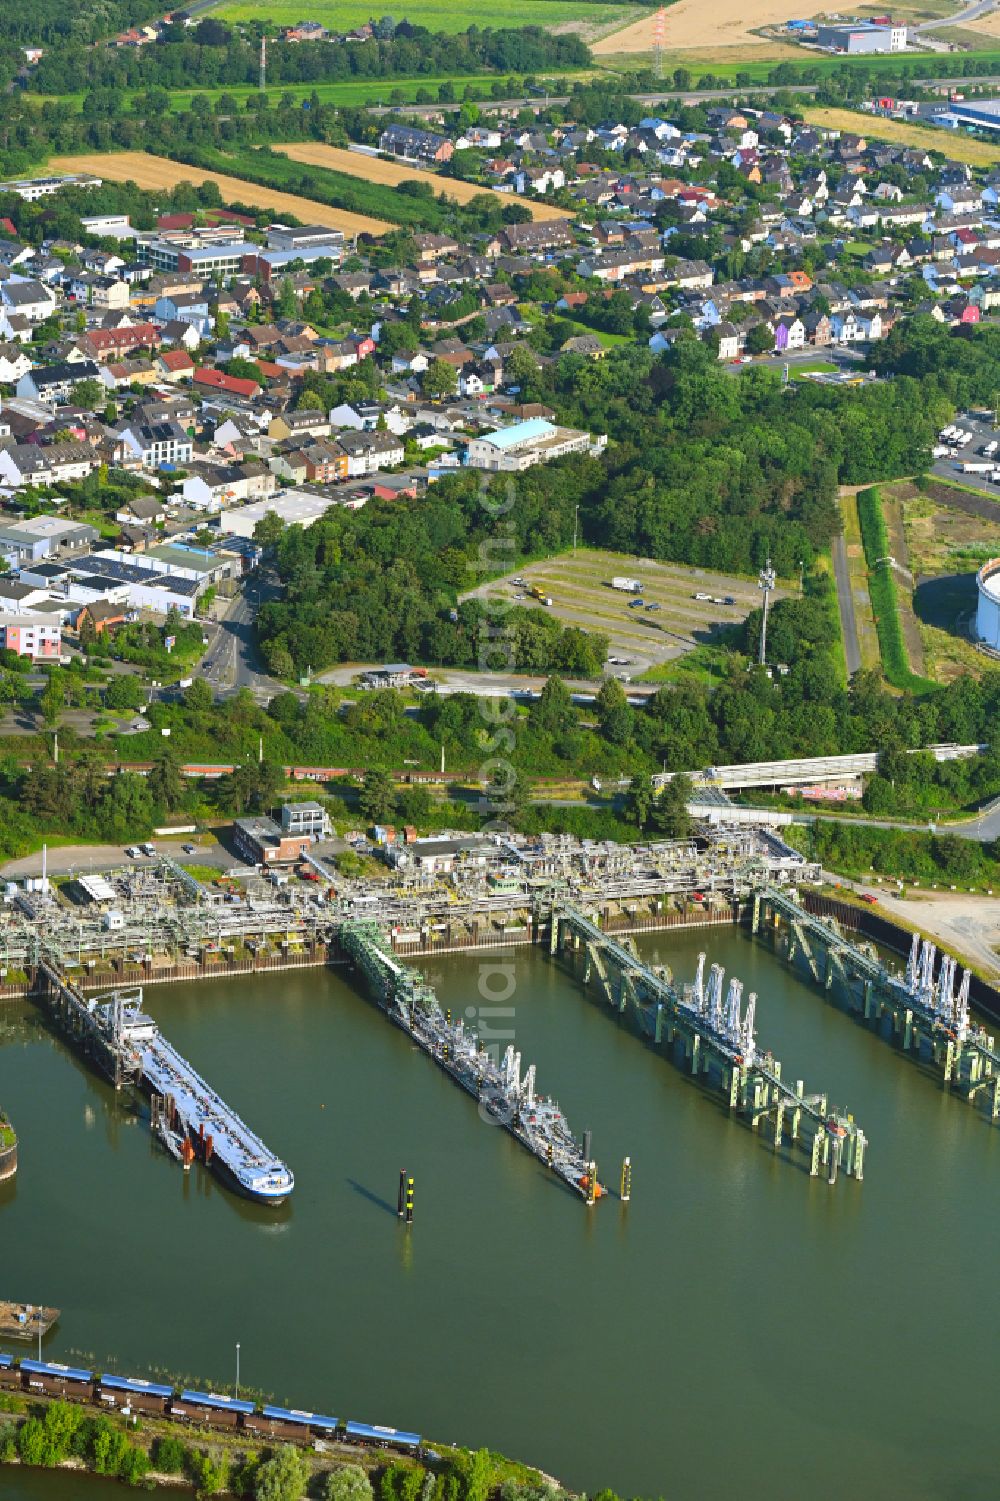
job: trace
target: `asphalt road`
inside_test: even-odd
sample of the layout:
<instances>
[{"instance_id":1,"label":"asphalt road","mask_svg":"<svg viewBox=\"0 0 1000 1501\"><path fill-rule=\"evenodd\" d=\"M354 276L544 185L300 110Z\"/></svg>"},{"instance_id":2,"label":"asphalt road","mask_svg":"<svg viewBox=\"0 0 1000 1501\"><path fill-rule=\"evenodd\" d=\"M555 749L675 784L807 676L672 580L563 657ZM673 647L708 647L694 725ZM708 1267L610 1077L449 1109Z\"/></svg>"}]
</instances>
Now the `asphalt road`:
<instances>
[{"instance_id":1,"label":"asphalt road","mask_svg":"<svg viewBox=\"0 0 1000 1501\"><path fill-rule=\"evenodd\" d=\"M836 535L832 545L832 555L848 678L861 668L861 656L856 622L855 607L846 552L846 545L842 535Z\"/></svg>"},{"instance_id":2,"label":"asphalt road","mask_svg":"<svg viewBox=\"0 0 1000 1501\"><path fill-rule=\"evenodd\" d=\"M235 596L223 618L210 634L210 644L196 671L209 684L216 696L246 688L268 697L283 691L285 685L267 674L257 649L253 624L254 616L262 593L266 597L266 587L250 580L242 591Z\"/></svg>"}]
</instances>

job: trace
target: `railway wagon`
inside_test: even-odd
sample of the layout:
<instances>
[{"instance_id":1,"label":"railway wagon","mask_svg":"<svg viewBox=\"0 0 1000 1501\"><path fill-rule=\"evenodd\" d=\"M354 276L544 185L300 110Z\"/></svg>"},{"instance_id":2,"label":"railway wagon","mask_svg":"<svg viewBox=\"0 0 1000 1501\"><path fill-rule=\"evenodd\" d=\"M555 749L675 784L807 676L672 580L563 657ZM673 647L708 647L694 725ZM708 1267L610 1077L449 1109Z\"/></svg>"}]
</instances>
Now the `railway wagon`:
<instances>
[{"instance_id":1,"label":"railway wagon","mask_svg":"<svg viewBox=\"0 0 1000 1501\"><path fill-rule=\"evenodd\" d=\"M45 1362L21 1357L20 1363L22 1384L25 1389L80 1402L90 1401L93 1396L94 1372L53 1362Z\"/></svg>"},{"instance_id":2,"label":"railway wagon","mask_svg":"<svg viewBox=\"0 0 1000 1501\"><path fill-rule=\"evenodd\" d=\"M0 1388L13 1389L21 1389L22 1381L20 1369L14 1365L14 1359L12 1355L0 1353Z\"/></svg>"},{"instance_id":3,"label":"railway wagon","mask_svg":"<svg viewBox=\"0 0 1000 1501\"><path fill-rule=\"evenodd\" d=\"M254 1414L255 1402L242 1400L224 1394L206 1393L183 1389L180 1396L180 1403L194 1410L191 1415L193 1420L213 1427L224 1428L235 1428L240 1426L240 1420Z\"/></svg>"},{"instance_id":4,"label":"railway wagon","mask_svg":"<svg viewBox=\"0 0 1000 1501\"><path fill-rule=\"evenodd\" d=\"M333 1438L340 1424L337 1418L299 1410L283 1408L275 1405L265 1405L261 1411L245 1416L243 1425L246 1430L272 1437L277 1437L300 1442L308 1440L309 1436Z\"/></svg>"},{"instance_id":5,"label":"railway wagon","mask_svg":"<svg viewBox=\"0 0 1000 1501\"><path fill-rule=\"evenodd\" d=\"M164 1415L167 1401L173 1396L171 1386L133 1378L121 1377L105 1373L101 1375L97 1384L97 1396L103 1404L116 1409L125 1409L160 1416Z\"/></svg>"},{"instance_id":6,"label":"railway wagon","mask_svg":"<svg viewBox=\"0 0 1000 1501\"><path fill-rule=\"evenodd\" d=\"M343 1428L347 1441L369 1446L399 1448L415 1452L420 1446L421 1440L420 1435L398 1430L388 1427L348 1421Z\"/></svg>"}]
</instances>

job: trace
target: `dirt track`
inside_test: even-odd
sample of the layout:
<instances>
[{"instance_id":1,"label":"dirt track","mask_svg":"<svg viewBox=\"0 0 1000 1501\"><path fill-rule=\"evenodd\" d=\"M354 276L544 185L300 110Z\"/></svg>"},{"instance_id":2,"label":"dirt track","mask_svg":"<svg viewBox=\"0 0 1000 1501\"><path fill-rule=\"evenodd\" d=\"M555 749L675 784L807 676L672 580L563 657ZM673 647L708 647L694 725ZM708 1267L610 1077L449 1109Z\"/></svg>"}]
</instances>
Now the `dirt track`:
<instances>
[{"instance_id":1,"label":"dirt track","mask_svg":"<svg viewBox=\"0 0 1000 1501\"><path fill-rule=\"evenodd\" d=\"M389 223L360 214L334 208L303 197L266 188L239 178L213 171L208 171L141 152L104 153L53 158L48 165L52 172L89 173L115 181L134 181L140 188L148 190L169 189L184 181L197 185L209 180L215 180L226 203L239 202L273 210L280 214L293 214L303 222L340 229L351 236L363 233L380 236L394 227Z\"/></svg>"},{"instance_id":2,"label":"dirt track","mask_svg":"<svg viewBox=\"0 0 1000 1501\"><path fill-rule=\"evenodd\" d=\"M748 6L737 0L719 0L707 9L703 0L678 0L664 11L662 39L664 50L741 46L755 48L769 48L772 53L802 57L798 49L786 48L754 35L750 28L779 23L790 16L809 17L829 9L828 0L808 0L804 7L789 8L788 0L755 0ZM651 12L640 20L591 44L594 56L622 53L651 51L656 38L657 12Z\"/></svg>"},{"instance_id":3,"label":"dirt track","mask_svg":"<svg viewBox=\"0 0 1000 1501\"><path fill-rule=\"evenodd\" d=\"M463 205L488 189L443 176L436 173L318 142L297 142L273 147L296 162L337 171L384 185L397 186L403 181L412 180L428 185L436 194L444 192ZM566 211L549 204L520 198L516 201L525 205L537 221L569 217Z\"/></svg>"}]
</instances>

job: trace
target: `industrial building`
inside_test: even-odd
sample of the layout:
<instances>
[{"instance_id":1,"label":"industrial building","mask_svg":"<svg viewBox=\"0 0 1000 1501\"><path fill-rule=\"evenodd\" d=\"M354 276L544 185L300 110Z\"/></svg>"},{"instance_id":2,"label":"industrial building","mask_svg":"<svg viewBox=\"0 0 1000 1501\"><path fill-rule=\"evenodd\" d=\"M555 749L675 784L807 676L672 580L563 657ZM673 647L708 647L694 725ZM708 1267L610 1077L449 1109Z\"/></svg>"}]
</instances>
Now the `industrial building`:
<instances>
[{"instance_id":1,"label":"industrial building","mask_svg":"<svg viewBox=\"0 0 1000 1501\"><path fill-rule=\"evenodd\" d=\"M1000 559L992 559L985 563L977 574L978 601L976 623L976 635L983 644L1000 651Z\"/></svg>"},{"instance_id":2,"label":"industrial building","mask_svg":"<svg viewBox=\"0 0 1000 1501\"><path fill-rule=\"evenodd\" d=\"M255 865L276 866L295 863L310 847L313 837L309 834L286 833L269 817L240 818L234 822L234 843L241 858Z\"/></svg>"},{"instance_id":3,"label":"industrial building","mask_svg":"<svg viewBox=\"0 0 1000 1501\"><path fill-rule=\"evenodd\" d=\"M950 101L946 111L938 117L943 123L988 130L1000 130L1000 99L979 99L967 103L963 101Z\"/></svg>"},{"instance_id":4,"label":"industrial building","mask_svg":"<svg viewBox=\"0 0 1000 1501\"><path fill-rule=\"evenodd\" d=\"M905 51L907 44L907 28L903 26L868 22L860 22L847 25L818 25L817 30L817 43L819 47L830 51L854 55L859 54L893 53Z\"/></svg>"}]
</instances>

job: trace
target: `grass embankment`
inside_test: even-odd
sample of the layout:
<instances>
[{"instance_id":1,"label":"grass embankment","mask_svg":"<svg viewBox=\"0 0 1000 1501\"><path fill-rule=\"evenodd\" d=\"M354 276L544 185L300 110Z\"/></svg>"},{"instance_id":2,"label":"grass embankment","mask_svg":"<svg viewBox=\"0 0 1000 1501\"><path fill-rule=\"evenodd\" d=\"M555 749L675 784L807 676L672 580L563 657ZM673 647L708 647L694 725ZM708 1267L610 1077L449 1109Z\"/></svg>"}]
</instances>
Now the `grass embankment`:
<instances>
[{"instance_id":1,"label":"grass embankment","mask_svg":"<svg viewBox=\"0 0 1000 1501\"><path fill-rule=\"evenodd\" d=\"M874 614L884 675L891 685L901 690L918 693L925 693L937 687L933 682L912 672L907 652L900 618L893 570L889 560L890 546L878 488L871 487L857 494L857 506L863 546L868 569L868 587Z\"/></svg>"},{"instance_id":2,"label":"grass embankment","mask_svg":"<svg viewBox=\"0 0 1000 1501\"><path fill-rule=\"evenodd\" d=\"M0 1113L0 1152L5 1151L14 1146L17 1141L16 1133L6 1116Z\"/></svg>"},{"instance_id":3,"label":"grass embankment","mask_svg":"<svg viewBox=\"0 0 1000 1501\"><path fill-rule=\"evenodd\" d=\"M951 131L875 116L850 109L814 106L807 106L803 111L804 118L811 124L890 143L925 150L971 166L990 167L1000 162L1000 146Z\"/></svg>"}]
</instances>

